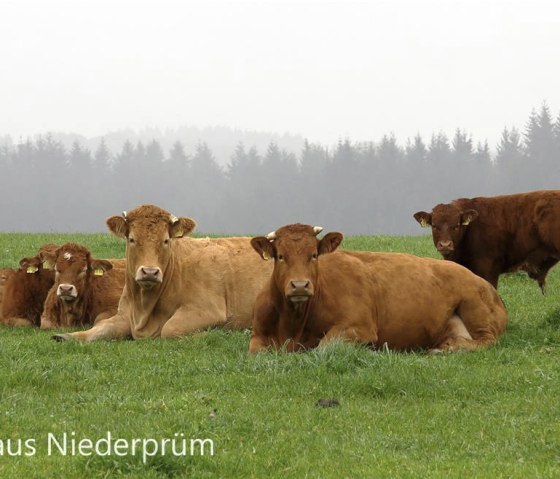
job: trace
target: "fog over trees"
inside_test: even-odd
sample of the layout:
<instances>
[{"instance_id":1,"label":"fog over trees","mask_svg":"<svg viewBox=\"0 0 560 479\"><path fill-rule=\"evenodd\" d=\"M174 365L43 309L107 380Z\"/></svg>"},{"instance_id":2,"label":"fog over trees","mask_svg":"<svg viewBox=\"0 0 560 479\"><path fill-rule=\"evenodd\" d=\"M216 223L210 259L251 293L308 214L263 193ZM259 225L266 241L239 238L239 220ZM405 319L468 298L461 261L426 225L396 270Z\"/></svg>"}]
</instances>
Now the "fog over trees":
<instances>
[{"instance_id":1,"label":"fog over trees","mask_svg":"<svg viewBox=\"0 0 560 479\"><path fill-rule=\"evenodd\" d=\"M534 110L523 127L507 126L491 148L487 141L475 142L469 133L458 128L452 138L437 132L427 139L416 136L402 145L389 133L376 141L358 143L343 138L334 146L311 143L294 135L274 136L243 132L222 128L199 130L192 128L176 132L152 131L153 139L145 140L149 133L110 134L98 142L74 135L46 135L17 142L0 134L0 189L2 196L0 215L2 231L22 231L85 232L106 231L105 218L144 203L154 203L180 216L190 216L198 222L198 231L203 233L248 234L265 233L286 223L300 222L316 224L348 234L418 234L422 232L412 217L413 213L456 198L560 188L560 115L554 116L545 103L538 110Z\"/></svg>"}]
</instances>

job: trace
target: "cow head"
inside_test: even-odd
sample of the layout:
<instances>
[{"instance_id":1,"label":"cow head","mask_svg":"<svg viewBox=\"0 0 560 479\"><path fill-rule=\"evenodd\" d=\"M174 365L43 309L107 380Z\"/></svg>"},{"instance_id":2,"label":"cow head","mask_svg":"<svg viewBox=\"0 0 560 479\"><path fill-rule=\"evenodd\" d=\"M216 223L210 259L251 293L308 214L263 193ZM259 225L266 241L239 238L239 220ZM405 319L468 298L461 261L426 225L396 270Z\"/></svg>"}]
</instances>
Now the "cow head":
<instances>
[{"instance_id":1,"label":"cow head","mask_svg":"<svg viewBox=\"0 0 560 479\"><path fill-rule=\"evenodd\" d=\"M36 274L41 275L43 270L52 270L52 264L47 261L43 255L46 253L56 251L60 246L53 244L46 244L41 246L37 255L32 257L26 257L21 259L19 263L20 270L24 271L28 274Z\"/></svg>"},{"instance_id":2,"label":"cow head","mask_svg":"<svg viewBox=\"0 0 560 479\"><path fill-rule=\"evenodd\" d=\"M307 301L313 296L316 290L318 278L318 256L335 251L342 241L343 237L341 233L335 232L328 233L325 237L319 240L317 236L323 228L299 224L284 226L266 236L256 237L251 240L251 245L264 260L274 258L273 283L283 295L285 299L292 303L298 303Z\"/></svg>"},{"instance_id":3,"label":"cow head","mask_svg":"<svg viewBox=\"0 0 560 479\"><path fill-rule=\"evenodd\" d=\"M101 276L108 270L112 269L112 265L109 261L92 258L89 250L84 246L74 243L66 243L55 250L40 252L40 256L43 260L44 264L52 265L55 271L55 284L57 297L64 302L69 303L76 301L85 290L87 284L93 276Z\"/></svg>"},{"instance_id":4,"label":"cow head","mask_svg":"<svg viewBox=\"0 0 560 479\"><path fill-rule=\"evenodd\" d=\"M453 259L455 253L459 248L463 237L470 223L478 217L478 212L473 209L462 210L452 204L439 204L433 208L432 212L428 213L421 211L414 214L414 217L422 227L431 227L432 231L433 241L436 248L445 259Z\"/></svg>"},{"instance_id":5,"label":"cow head","mask_svg":"<svg viewBox=\"0 0 560 479\"><path fill-rule=\"evenodd\" d=\"M107 226L113 234L127 241L126 250L127 272L142 289L150 289L162 283L165 271L171 257L171 243L174 239L183 237L194 229L196 224L192 219L184 217L178 218L164 210L154 205L142 205L129 212L123 212L122 216L114 216L107 219Z\"/></svg>"}]
</instances>

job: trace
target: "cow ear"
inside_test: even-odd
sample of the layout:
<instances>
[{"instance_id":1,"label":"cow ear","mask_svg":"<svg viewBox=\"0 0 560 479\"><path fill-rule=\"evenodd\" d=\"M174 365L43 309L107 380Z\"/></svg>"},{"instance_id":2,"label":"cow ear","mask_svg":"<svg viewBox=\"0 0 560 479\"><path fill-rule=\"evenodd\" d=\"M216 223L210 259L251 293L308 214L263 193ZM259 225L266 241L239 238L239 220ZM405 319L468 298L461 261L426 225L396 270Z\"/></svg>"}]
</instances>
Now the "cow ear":
<instances>
[{"instance_id":1,"label":"cow ear","mask_svg":"<svg viewBox=\"0 0 560 479\"><path fill-rule=\"evenodd\" d=\"M58 254L59 248L55 249L50 248L46 249L41 249L38 256L39 256L41 260L43 265L43 269L49 270L54 268Z\"/></svg>"},{"instance_id":2,"label":"cow ear","mask_svg":"<svg viewBox=\"0 0 560 479\"><path fill-rule=\"evenodd\" d=\"M423 228L432 226L431 225L432 219L432 215L429 213L423 211L419 211L413 215L416 220Z\"/></svg>"},{"instance_id":3,"label":"cow ear","mask_svg":"<svg viewBox=\"0 0 560 479\"><path fill-rule=\"evenodd\" d=\"M27 273L32 274L37 272L39 268L38 266L41 264L41 259L37 256L33 257L30 257L22 258L19 263L21 269L26 271Z\"/></svg>"},{"instance_id":4,"label":"cow ear","mask_svg":"<svg viewBox=\"0 0 560 479\"><path fill-rule=\"evenodd\" d=\"M468 225L477 218L479 214L477 210L471 209L464 211L461 216L461 224L464 225Z\"/></svg>"},{"instance_id":5,"label":"cow ear","mask_svg":"<svg viewBox=\"0 0 560 479\"><path fill-rule=\"evenodd\" d=\"M259 236L261 237L256 237L251 239L251 244L257 253L261 256L263 260L267 261L271 258L275 258L276 256L274 245L272 243L269 239L263 236Z\"/></svg>"},{"instance_id":6,"label":"cow ear","mask_svg":"<svg viewBox=\"0 0 560 479\"><path fill-rule=\"evenodd\" d=\"M338 247L341 243L343 239L343 235L338 232L330 232L324 236L320 241L319 239L318 251L319 255L334 252Z\"/></svg>"},{"instance_id":7,"label":"cow ear","mask_svg":"<svg viewBox=\"0 0 560 479\"><path fill-rule=\"evenodd\" d=\"M98 259L92 259L91 262L91 271L92 269L94 275L97 276L101 276L106 272L112 269L113 268L113 264L106 260Z\"/></svg>"},{"instance_id":8,"label":"cow ear","mask_svg":"<svg viewBox=\"0 0 560 479\"><path fill-rule=\"evenodd\" d=\"M125 218L121 216L113 216L105 220L109 230L117 237L125 239L128 234L128 228L127 223Z\"/></svg>"},{"instance_id":9,"label":"cow ear","mask_svg":"<svg viewBox=\"0 0 560 479\"><path fill-rule=\"evenodd\" d=\"M169 236L172 238L180 238L192 232L196 228L196 223L193 219L185 217L178 218L173 218L170 224L169 229Z\"/></svg>"}]
</instances>

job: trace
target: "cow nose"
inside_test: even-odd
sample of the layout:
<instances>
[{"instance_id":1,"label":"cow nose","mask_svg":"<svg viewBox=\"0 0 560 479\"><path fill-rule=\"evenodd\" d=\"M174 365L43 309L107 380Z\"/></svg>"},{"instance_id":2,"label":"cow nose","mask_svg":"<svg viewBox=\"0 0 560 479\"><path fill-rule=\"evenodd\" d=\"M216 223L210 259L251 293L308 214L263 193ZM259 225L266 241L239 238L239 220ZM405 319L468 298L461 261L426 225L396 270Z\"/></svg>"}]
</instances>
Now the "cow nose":
<instances>
[{"instance_id":1,"label":"cow nose","mask_svg":"<svg viewBox=\"0 0 560 479\"><path fill-rule=\"evenodd\" d=\"M71 297L75 297L77 296L77 292L75 286L71 284L61 284L58 286L57 295L59 296L68 297L73 296Z\"/></svg>"},{"instance_id":2,"label":"cow nose","mask_svg":"<svg viewBox=\"0 0 560 479\"><path fill-rule=\"evenodd\" d=\"M301 281L295 281L291 280L290 283L293 289L297 291L297 290L301 290L306 291L309 289L310 282L309 280Z\"/></svg>"},{"instance_id":3,"label":"cow nose","mask_svg":"<svg viewBox=\"0 0 560 479\"><path fill-rule=\"evenodd\" d=\"M143 282L147 282L154 283L162 281L162 273L160 268L156 267L140 266L138 270L136 280Z\"/></svg>"},{"instance_id":4,"label":"cow nose","mask_svg":"<svg viewBox=\"0 0 560 479\"><path fill-rule=\"evenodd\" d=\"M449 240L445 240L447 241L439 241L437 244L437 248L439 249L443 249L452 250L453 248L453 241Z\"/></svg>"},{"instance_id":5,"label":"cow nose","mask_svg":"<svg viewBox=\"0 0 560 479\"><path fill-rule=\"evenodd\" d=\"M147 277L148 276L157 276L158 272L159 272L159 268L147 267L142 267L141 270L142 275Z\"/></svg>"}]
</instances>

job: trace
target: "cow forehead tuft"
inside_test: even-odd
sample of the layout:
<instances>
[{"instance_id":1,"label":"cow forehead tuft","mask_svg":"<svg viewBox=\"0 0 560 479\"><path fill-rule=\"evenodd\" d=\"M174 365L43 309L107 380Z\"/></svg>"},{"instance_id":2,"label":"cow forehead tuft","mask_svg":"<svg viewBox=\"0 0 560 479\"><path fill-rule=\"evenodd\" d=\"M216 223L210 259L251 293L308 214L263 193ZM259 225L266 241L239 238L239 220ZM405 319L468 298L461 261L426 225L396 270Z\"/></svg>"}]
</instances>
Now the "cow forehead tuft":
<instances>
[{"instance_id":1,"label":"cow forehead tuft","mask_svg":"<svg viewBox=\"0 0 560 479\"><path fill-rule=\"evenodd\" d=\"M165 210L157 206L153 205L141 205L127 212L127 221L130 222L145 220L156 222L162 221L168 223L172 215Z\"/></svg>"},{"instance_id":2,"label":"cow forehead tuft","mask_svg":"<svg viewBox=\"0 0 560 479\"><path fill-rule=\"evenodd\" d=\"M66 259L68 262L72 257L72 253L68 252L65 252L63 256L65 260Z\"/></svg>"},{"instance_id":3,"label":"cow forehead tuft","mask_svg":"<svg viewBox=\"0 0 560 479\"><path fill-rule=\"evenodd\" d=\"M283 226L276 230L276 237L285 236L291 236L296 235L300 239L304 236L316 236L313 226L304 224L297 223Z\"/></svg>"},{"instance_id":4,"label":"cow forehead tuft","mask_svg":"<svg viewBox=\"0 0 560 479\"><path fill-rule=\"evenodd\" d=\"M460 217L462 211L454 205L450 204L439 204L433 208L432 213L432 221L439 219L443 221L448 220L454 220Z\"/></svg>"}]
</instances>

